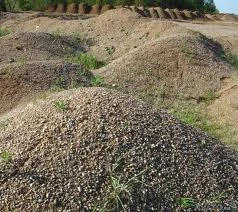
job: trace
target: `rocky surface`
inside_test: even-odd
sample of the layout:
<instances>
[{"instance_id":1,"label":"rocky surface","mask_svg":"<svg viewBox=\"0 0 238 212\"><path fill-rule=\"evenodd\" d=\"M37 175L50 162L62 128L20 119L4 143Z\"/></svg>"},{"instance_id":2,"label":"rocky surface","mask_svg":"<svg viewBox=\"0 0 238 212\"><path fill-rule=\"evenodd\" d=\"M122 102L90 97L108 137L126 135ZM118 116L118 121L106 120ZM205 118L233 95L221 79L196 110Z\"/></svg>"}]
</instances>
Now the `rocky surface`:
<instances>
[{"instance_id":1,"label":"rocky surface","mask_svg":"<svg viewBox=\"0 0 238 212\"><path fill-rule=\"evenodd\" d=\"M2 124L6 119L8 123L0 135L0 152L8 152L12 157L0 165L0 203L0 210L40 211L53 209L59 211L88 211L94 208L102 208L112 211L124 208L129 211L154 211L183 209L184 205L180 202L186 198L192 200L189 208L225 207L234 208L238 206L237 198L238 194L238 157L237 152L227 148L217 141L210 138L200 131L187 126L162 111L154 110L149 106L127 95L111 90L96 88L83 88L75 90L66 91L51 96L44 100L13 111L0 118ZM122 203L115 204L119 197ZM55 103L61 101L61 107Z\"/></svg>"}]
</instances>

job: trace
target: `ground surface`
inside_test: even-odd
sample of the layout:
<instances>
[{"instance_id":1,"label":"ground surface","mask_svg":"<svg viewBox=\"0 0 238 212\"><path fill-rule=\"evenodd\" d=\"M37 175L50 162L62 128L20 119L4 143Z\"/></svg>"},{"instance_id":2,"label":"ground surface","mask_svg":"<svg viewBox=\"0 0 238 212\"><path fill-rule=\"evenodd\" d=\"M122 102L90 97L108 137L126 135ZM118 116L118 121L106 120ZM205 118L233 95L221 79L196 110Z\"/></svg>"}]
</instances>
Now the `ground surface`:
<instances>
[{"instance_id":1,"label":"ground surface","mask_svg":"<svg viewBox=\"0 0 238 212\"><path fill-rule=\"evenodd\" d=\"M238 69L238 22L218 21L187 21L162 20L146 18L125 8L108 11L101 15L87 17L55 14L50 16L35 12L11 14L7 13L0 15L0 51L0 211L35 211L50 210L95 211L137 210L141 211L180 210L206 210L213 208L238 209L238 158L237 154L238 144ZM182 120L176 120L175 115Z\"/></svg>"}]
</instances>

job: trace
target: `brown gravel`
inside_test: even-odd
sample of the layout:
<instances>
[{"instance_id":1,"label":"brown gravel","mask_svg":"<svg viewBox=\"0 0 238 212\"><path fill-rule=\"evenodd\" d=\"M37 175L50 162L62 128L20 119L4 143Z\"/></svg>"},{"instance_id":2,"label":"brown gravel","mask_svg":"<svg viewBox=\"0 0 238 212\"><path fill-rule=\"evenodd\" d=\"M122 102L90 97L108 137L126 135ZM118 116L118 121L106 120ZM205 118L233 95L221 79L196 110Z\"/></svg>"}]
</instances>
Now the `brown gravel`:
<instances>
[{"instance_id":1,"label":"brown gravel","mask_svg":"<svg viewBox=\"0 0 238 212\"><path fill-rule=\"evenodd\" d=\"M122 190L120 197L127 211L150 211L179 210L178 199L184 197L193 198L197 208L207 209L211 207L237 207L238 189L238 157L237 153L225 147L220 143L208 137L198 130L188 127L161 111L154 110L149 106L129 96L111 90L96 88L81 88L81 89L66 91L50 96L46 100L20 108L0 118L1 123L8 121L7 125L0 135L0 152L7 151L12 154L12 159L9 164L0 163L0 210L5 211L9 209L16 211L44 211L53 209L57 211L91 211L94 206L98 204L102 206L107 200L112 200L113 192L111 177L119 179L121 183L130 181L128 189L128 193ZM64 101L67 106L66 111L60 111L53 105L59 100ZM109 201L106 207L109 211L116 211L114 205ZM217 204L210 201L222 196Z\"/></svg>"},{"instance_id":2,"label":"brown gravel","mask_svg":"<svg viewBox=\"0 0 238 212\"><path fill-rule=\"evenodd\" d=\"M83 44L76 39L71 37L66 36L62 36L56 33L51 34L42 32L26 32L20 33L5 36L0 39L1 52L0 50L0 63L17 62L21 62L23 63L31 60L35 61L44 60L60 59L64 58L66 54L72 54L78 52L83 52L84 48Z\"/></svg>"},{"instance_id":3,"label":"brown gravel","mask_svg":"<svg viewBox=\"0 0 238 212\"><path fill-rule=\"evenodd\" d=\"M198 101L209 92L218 91L221 87L223 78L231 77L234 72L233 68L224 60L220 56L222 52L221 46L198 33L190 31L180 28L175 25L162 32L158 39L148 42L141 46L131 51L103 68L94 71L94 73L103 76L108 84L115 84L125 92L138 95L144 99L150 100L160 105L166 100L175 101L179 99L189 100L194 99Z\"/></svg>"},{"instance_id":4,"label":"brown gravel","mask_svg":"<svg viewBox=\"0 0 238 212\"><path fill-rule=\"evenodd\" d=\"M90 80L91 76L89 72L85 72L83 68L79 66L70 64L65 64L59 61L52 61L44 61L20 63L15 63L7 65L0 67L0 100L1 98L0 107L0 114L5 112L13 108L17 105L30 99L35 98L35 96L50 90L56 91L61 89L65 89L75 87L88 85Z\"/></svg>"}]
</instances>

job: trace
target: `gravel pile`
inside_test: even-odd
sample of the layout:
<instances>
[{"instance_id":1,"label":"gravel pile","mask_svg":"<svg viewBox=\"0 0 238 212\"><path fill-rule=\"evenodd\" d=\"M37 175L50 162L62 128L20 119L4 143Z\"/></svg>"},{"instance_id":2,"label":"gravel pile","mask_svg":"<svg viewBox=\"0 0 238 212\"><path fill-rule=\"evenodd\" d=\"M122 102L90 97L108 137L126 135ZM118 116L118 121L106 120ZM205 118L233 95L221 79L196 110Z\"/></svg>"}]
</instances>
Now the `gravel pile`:
<instances>
[{"instance_id":1,"label":"gravel pile","mask_svg":"<svg viewBox=\"0 0 238 212\"><path fill-rule=\"evenodd\" d=\"M35 97L35 95L51 90L52 91L56 91L69 88L81 86L85 86L89 85L91 74L87 71L85 71L83 67L76 65L69 64L58 61L52 61L48 60L50 61L28 62L23 64L21 63L15 63L0 67L0 108L0 114L7 111L11 109L20 103Z\"/></svg>"},{"instance_id":2,"label":"gravel pile","mask_svg":"<svg viewBox=\"0 0 238 212\"><path fill-rule=\"evenodd\" d=\"M1 51L0 52L0 63L5 63L18 61L23 63L30 60L46 60L59 59L63 57L67 54L71 54L85 50L84 49L83 44L75 38L66 36L62 36L56 32L51 34L42 32L26 32L22 33L19 33L8 36L2 37L0 40Z\"/></svg>"},{"instance_id":3,"label":"gravel pile","mask_svg":"<svg viewBox=\"0 0 238 212\"><path fill-rule=\"evenodd\" d=\"M223 78L229 78L234 72L233 68L222 57L222 50L221 46L202 35L196 32L187 31L176 26L168 28L160 34L159 38L146 43L122 56L103 68L94 71L94 73L103 77L108 84L114 84L120 88L125 92L138 95L144 99L150 100L160 105L167 99L173 101L177 99L186 100L193 100L200 101L208 94L217 91L221 88Z\"/></svg>"},{"instance_id":4,"label":"gravel pile","mask_svg":"<svg viewBox=\"0 0 238 212\"><path fill-rule=\"evenodd\" d=\"M0 211L12 210L23 211L44 211L48 210L65 211L91 211L97 207L109 211L123 210L120 202L117 206L115 200L120 199L126 211L150 211L173 210L185 208L183 201L188 200L190 208L205 209L216 207L238 208L238 157L237 153L225 147L217 141L210 138L199 130L186 126L164 112L156 110L132 97L110 90L99 88L83 88L75 90L70 90L55 94L43 101L20 108L0 118L1 123L6 123L0 134L0 149L2 160L0 164ZM61 102L61 107L57 103Z\"/></svg>"}]
</instances>

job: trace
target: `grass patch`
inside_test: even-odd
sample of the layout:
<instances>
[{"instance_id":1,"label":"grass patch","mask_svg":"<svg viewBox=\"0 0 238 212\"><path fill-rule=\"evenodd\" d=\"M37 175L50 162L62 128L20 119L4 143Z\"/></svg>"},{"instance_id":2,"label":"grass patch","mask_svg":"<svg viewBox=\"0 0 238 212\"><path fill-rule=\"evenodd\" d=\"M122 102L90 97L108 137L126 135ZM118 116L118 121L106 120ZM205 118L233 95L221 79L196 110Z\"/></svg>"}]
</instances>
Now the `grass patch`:
<instances>
[{"instance_id":1,"label":"grass patch","mask_svg":"<svg viewBox=\"0 0 238 212\"><path fill-rule=\"evenodd\" d=\"M232 137L232 134L228 127L224 124L224 125L216 123L210 121L208 116L205 110L197 107L183 107L179 108L173 109L170 112L175 116L186 124L200 129L205 132L210 136L220 140L230 140L228 139Z\"/></svg>"},{"instance_id":2,"label":"grass patch","mask_svg":"<svg viewBox=\"0 0 238 212\"><path fill-rule=\"evenodd\" d=\"M178 199L178 204L181 208L186 209L192 209L196 207L196 201L192 198L183 197Z\"/></svg>"},{"instance_id":3,"label":"grass patch","mask_svg":"<svg viewBox=\"0 0 238 212\"><path fill-rule=\"evenodd\" d=\"M132 191L134 188L140 186L138 185L142 185L149 186L140 180L140 179L143 175L148 169L145 169L132 177L128 179L123 179L123 174L119 174L115 173L121 169L121 162L123 159L125 155L124 155L116 161L110 168L109 173L110 178L109 181L109 193L103 200L103 201L98 204L95 204L93 211L127 211L125 207L126 201L127 203L126 199L130 198Z\"/></svg>"},{"instance_id":4,"label":"grass patch","mask_svg":"<svg viewBox=\"0 0 238 212\"><path fill-rule=\"evenodd\" d=\"M54 100L53 105L58 111L62 111L63 112L67 110L68 110L68 104L63 100L57 100L59 101L55 101Z\"/></svg>"},{"instance_id":5,"label":"grass patch","mask_svg":"<svg viewBox=\"0 0 238 212\"><path fill-rule=\"evenodd\" d=\"M93 87L101 87L105 85L104 80L104 78L100 76L93 76L90 81L90 85Z\"/></svg>"},{"instance_id":6,"label":"grass patch","mask_svg":"<svg viewBox=\"0 0 238 212\"><path fill-rule=\"evenodd\" d=\"M4 28L0 28L0 37L5 36L11 33L10 32L8 29Z\"/></svg>"},{"instance_id":7,"label":"grass patch","mask_svg":"<svg viewBox=\"0 0 238 212\"><path fill-rule=\"evenodd\" d=\"M0 155L0 161L2 161L4 163L10 163L12 159L12 153L8 151L5 150L1 152Z\"/></svg>"},{"instance_id":8,"label":"grass patch","mask_svg":"<svg viewBox=\"0 0 238 212\"><path fill-rule=\"evenodd\" d=\"M70 56L69 55L68 60L73 63L82 65L86 67L86 68L90 70L92 69L96 69L101 67L105 65L105 63L96 59L96 57L90 54L84 53L80 53L82 54Z\"/></svg>"},{"instance_id":9,"label":"grass patch","mask_svg":"<svg viewBox=\"0 0 238 212\"><path fill-rule=\"evenodd\" d=\"M197 55L192 51L188 45L184 43L184 45L183 43L180 47L182 53L187 57L195 59Z\"/></svg>"},{"instance_id":10,"label":"grass patch","mask_svg":"<svg viewBox=\"0 0 238 212\"><path fill-rule=\"evenodd\" d=\"M238 69L238 55L234 54L230 52L227 53L225 53L225 54L221 56L226 60L233 66Z\"/></svg>"},{"instance_id":11,"label":"grass patch","mask_svg":"<svg viewBox=\"0 0 238 212\"><path fill-rule=\"evenodd\" d=\"M0 124L0 133L5 131L8 126L9 126L10 122L8 119L7 120L1 121Z\"/></svg>"}]
</instances>

